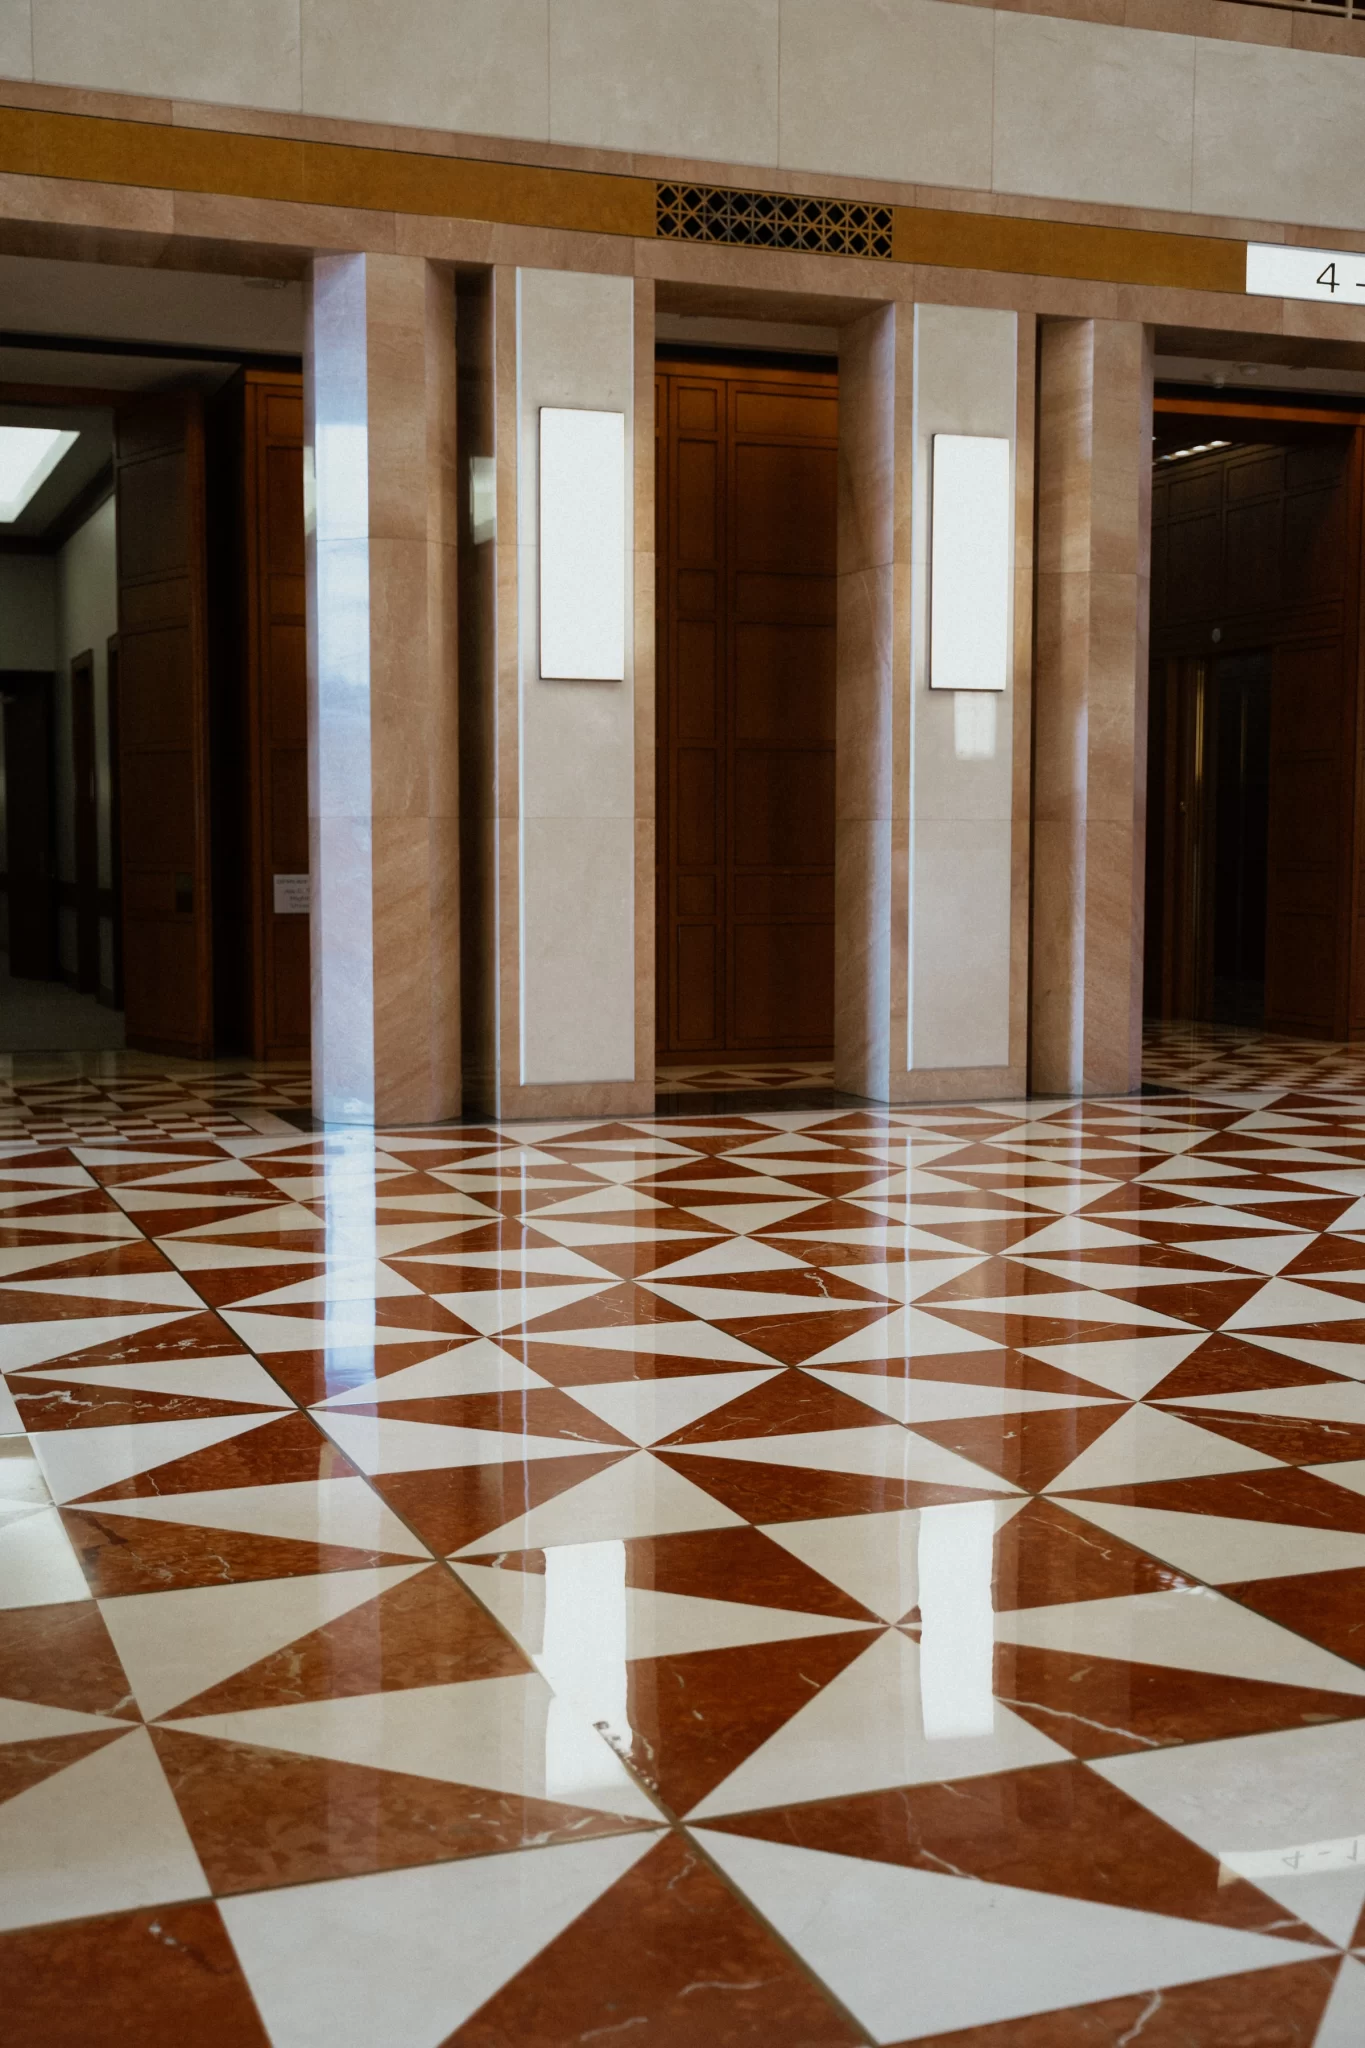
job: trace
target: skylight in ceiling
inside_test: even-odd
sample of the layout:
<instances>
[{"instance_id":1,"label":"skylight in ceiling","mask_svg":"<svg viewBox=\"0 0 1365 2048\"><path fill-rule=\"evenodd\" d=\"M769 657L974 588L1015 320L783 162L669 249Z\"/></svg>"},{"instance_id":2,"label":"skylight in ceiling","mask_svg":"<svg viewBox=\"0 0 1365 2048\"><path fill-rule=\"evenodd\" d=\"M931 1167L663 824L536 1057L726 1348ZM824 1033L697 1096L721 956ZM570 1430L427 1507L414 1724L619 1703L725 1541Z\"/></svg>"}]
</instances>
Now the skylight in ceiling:
<instances>
[{"instance_id":1,"label":"skylight in ceiling","mask_svg":"<svg viewBox=\"0 0 1365 2048\"><path fill-rule=\"evenodd\" d=\"M78 431L45 427L23 427L4 425L0 427L0 524L9 524L15 521L78 438Z\"/></svg>"}]
</instances>

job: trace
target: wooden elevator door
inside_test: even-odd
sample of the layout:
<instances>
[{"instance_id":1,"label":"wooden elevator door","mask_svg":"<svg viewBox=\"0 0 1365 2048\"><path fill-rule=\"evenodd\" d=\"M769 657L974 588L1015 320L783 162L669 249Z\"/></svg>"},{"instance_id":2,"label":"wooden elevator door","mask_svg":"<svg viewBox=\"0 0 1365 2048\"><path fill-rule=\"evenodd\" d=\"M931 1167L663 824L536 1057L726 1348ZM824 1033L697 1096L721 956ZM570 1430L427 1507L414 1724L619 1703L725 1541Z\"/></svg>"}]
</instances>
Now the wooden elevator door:
<instances>
[{"instance_id":1,"label":"wooden elevator door","mask_svg":"<svg viewBox=\"0 0 1365 2048\"><path fill-rule=\"evenodd\" d=\"M659 719L658 1036L662 1054L820 1055L832 1048L833 1016L837 376L835 371L663 363L658 376Z\"/></svg>"}]
</instances>

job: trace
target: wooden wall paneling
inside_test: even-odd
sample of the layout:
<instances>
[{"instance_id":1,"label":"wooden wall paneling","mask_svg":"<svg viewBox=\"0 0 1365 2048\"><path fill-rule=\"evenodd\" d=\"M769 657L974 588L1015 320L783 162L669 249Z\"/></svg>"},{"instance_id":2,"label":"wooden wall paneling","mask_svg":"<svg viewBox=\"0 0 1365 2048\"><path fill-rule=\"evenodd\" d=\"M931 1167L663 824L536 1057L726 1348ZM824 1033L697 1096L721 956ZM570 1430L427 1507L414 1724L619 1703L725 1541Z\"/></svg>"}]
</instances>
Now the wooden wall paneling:
<instances>
[{"instance_id":1,"label":"wooden wall paneling","mask_svg":"<svg viewBox=\"0 0 1365 2048\"><path fill-rule=\"evenodd\" d=\"M249 798L246 662L245 393L240 371L207 404L205 416L206 472L206 534L209 631L209 737L214 1049L219 1056L254 1051L252 1021L255 985L251 922L252 873Z\"/></svg>"},{"instance_id":2,"label":"wooden wall paneling","mask_svg":"<svg viewBox=\"0 0 1365 2048\"><path fill-rule=\"evenodd\" d=\"M42 671L2 676L6 790L6 846L10 973L19 978L51 979L57 972L52 719L55 677Z\"/></svg>"},{"instance_id":3,"label":"wooden wall paneling","mask_svg":"<svg viewBox=\"0 0 1365 2048\"><path fill-rule=\"evenodd\" d=\"M107 739L110 777L110 821L112 957L112 1004L117 1010L124 1007L122 865L122 786L120 744L120 675L118 634L113 634L107 640L106 691Z\"/></svg>"},{"instance_id":4,"label":"wooden wall paneling","mask_svg":"<svg viewBox=\"0 0 1365 2048\"><path fill-rule=\"evenodd\" d=\"M655 781L656 827L655 895L656 970L655 1015L656 1055L672 1044L672 965L670 794L672 756L669 683L671 652L671 464L670 379L656 373L654 381L655 464L656 646L656 718Z\"/></svg>"},{"instance_id":5,"label":"wooden wall paneling","mask_svg":"<svg viewBox=\"0 0 1365 2048\"><path fill-rule=\"evenodd\" d=\"M137 399L118 408L115 433L121 706L120 754L123 800L122 865L126 1031L129 1047L200 1058L211 1053L213 1036L208 751L208 680L203 411L198 394L178 393Z\"/></svg>"},{"instance_id":6,"label":"wooden wall paneling","mask_svg":"<svg viewBox=\"0 0 1365 2048\"><path fill-rule=\"evenodd\" d=\"M98 989L100 960L99 915L98 828L93 650L85 650L71 660L71 697L77 960L75 981L78 989L91 994Z\"/></svg>"},{"instance_id":7,"label":"wooden wall paneling","mask_svg":"<svg viewBox=\"0 0 1365 2048\"><path fill-rule=\"evenodd\" d=\"M1346 979L1346 1036L1354 1040L1365 1036L1365 563L1365 428L1357 428L1352 438L1349 473L1346 548L1348 579L1345 606L1348 634L1346 665L1352 708L1352 776L1349 856L1350 878L1348 921L1349 961Z\"/></svg>"},{"instance_id":8,"label":"wooden wall paneling","mask_svg":"<svg viewBox=\"0 0 1365 2048\"><path fill-rule=\"evenodd\" d=\"M1344 647L1340 636L1315 642L1278 644L1273 651L1267 911L1266 1028L1299 1036L1330 1038L1336 1034L1342 956L1342 903L1349 898L1349 878L1341 872L1342 840L1350 782L1345 741Z\"/></svg>"},{"instance_id":9,"label":"wooden wall paneling","mask_svg":"<svg viewBox=\"0 0 1365 2048\"><path fill-rule=\"evenodd\" d=\"M245 372L245 503L247 579L247 673L253 977L253 1051L264 1058L306 1052L310 1041L310 921L305 911L275 908L275 876L306 876L309 866L303 476L303 388L299 374Z\"/></svg>"}]
</instances>

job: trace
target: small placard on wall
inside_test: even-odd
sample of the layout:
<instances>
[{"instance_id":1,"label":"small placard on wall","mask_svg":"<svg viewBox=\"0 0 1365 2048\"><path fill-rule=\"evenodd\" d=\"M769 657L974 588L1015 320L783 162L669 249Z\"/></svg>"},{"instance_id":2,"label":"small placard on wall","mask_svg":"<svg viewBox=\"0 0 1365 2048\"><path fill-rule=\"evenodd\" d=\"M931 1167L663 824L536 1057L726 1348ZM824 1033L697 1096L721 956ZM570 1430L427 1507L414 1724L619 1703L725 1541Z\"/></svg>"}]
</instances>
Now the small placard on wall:
<instances>
[{"instance_id":1,"label":"small placard on wall","mask_svg":"<svg viewBox=\"0 0 1365 2048\"><path fill-rule=\"evenodd\" d=\"M300 874L273 874L273 907L275 914L308 914L310 906L309 899L309 876L307 872Z\"/></svg>"}]
</instances>

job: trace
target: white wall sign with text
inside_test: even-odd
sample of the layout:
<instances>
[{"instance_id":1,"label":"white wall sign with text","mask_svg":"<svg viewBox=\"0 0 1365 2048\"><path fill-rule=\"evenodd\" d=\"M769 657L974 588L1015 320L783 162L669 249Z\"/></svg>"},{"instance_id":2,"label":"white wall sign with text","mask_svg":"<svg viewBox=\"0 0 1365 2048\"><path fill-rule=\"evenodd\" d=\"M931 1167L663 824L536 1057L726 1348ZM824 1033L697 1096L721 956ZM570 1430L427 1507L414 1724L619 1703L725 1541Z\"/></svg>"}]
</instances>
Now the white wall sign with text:
<instances>
[{"instance_id":1,"label":"white wall sign with text","mask_svg":"<svg viewBox=\"0 0 1365 2048\"><path fill-rule=\"evenodd\" d=\"M1365 306L1365 254L1321 249L1306 249L1277 244L1247 244L1246 291L1251 295L1324 301Z\"/></svg>"}]
</instances>

